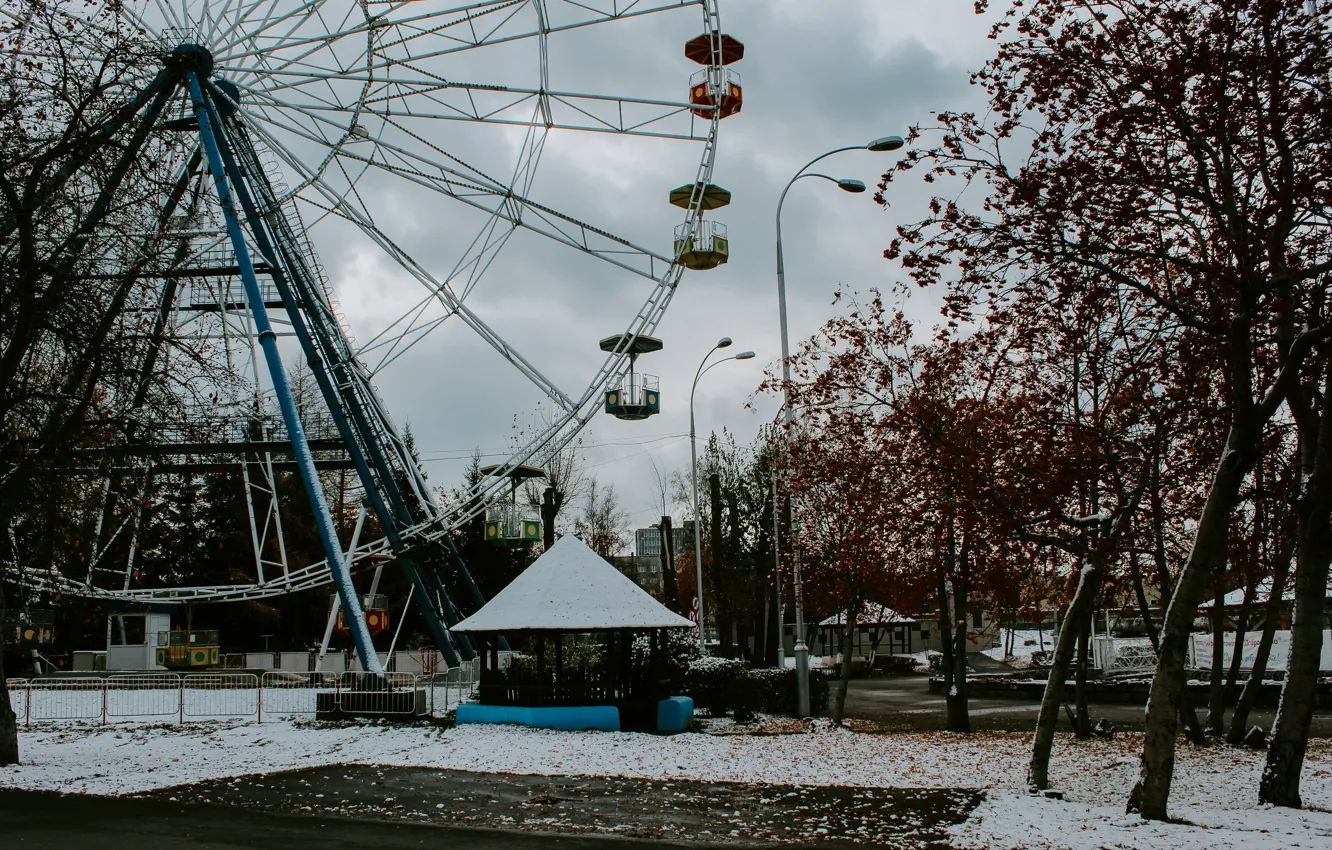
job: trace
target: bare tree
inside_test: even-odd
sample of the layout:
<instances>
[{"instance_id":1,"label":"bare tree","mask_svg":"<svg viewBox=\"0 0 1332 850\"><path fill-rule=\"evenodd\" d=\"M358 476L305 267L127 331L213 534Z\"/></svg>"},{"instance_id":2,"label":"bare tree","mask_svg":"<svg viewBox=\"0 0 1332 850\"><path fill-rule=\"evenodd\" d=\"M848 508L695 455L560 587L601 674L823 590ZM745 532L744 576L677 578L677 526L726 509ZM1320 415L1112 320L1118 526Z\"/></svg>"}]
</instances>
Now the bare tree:
<instances>
[{"instance_id":1,"label":"bare tree","mask_svg":"<svg viewBox=\"0 0 1332 850\"><path fill-rule=\"evenodd\" d=\"M618 496L612 484L601 485L594 476L588 479L586 503L583 514L575 523L576 531L590 548L608 561L624 549L628 516L620 507Z\"/></svg>"},{"instance_id":2,"label":"bare tree","mask_svg":"<svg viewBox=\"0 0 1332 850\"><path fill-rule=\"evenodd\" d=\"M564 507L574 502L586 492L589 480L586 474L583 447L583 437L580 436L563 447L543 455L538 462L546 474L544 479L529 480L524 486L524 496L529 506L540 511L543 527L544 548L549 549L554 543L557 523ZM553 413L548 409L540 406L534 415L533 428L543 430L553 424ZM515 447L525 441L523 429L515 427Z\"/></svg>"},{"instance_id":3,"label":"bare tree","mask_svg":"<svg viewBox=\"0 0 1332 850\"><path fill-rule=\"evenodd\" d=\"M155 48L142 42L116 5L15 2L0 28L0 352L0 535L4 548L0 578L28 558L35 538L55 539L55 526L69 507L70 449L122 442L144 405L171 403L170 394L160 392L169 371L145 352L162 341L156 292L144 279L176 243L162 233L182 195L171 193L172 179L166 172L176 138L137 116L165 109L171 87L149 86L162 67ZM18 761L17 732L0 668L0 765Z\"/></svg>"}]
</instances>

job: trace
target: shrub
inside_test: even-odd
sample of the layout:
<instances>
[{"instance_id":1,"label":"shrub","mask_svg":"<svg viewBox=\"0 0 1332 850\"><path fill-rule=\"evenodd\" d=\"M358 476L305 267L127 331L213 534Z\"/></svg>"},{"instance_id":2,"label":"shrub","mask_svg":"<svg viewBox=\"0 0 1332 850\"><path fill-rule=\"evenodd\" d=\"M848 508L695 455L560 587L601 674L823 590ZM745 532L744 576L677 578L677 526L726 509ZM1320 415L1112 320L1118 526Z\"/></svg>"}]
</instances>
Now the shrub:
<instances>
[{"instance_id":1,"label":"shrub","mask_svg":"<svg viewBox=\"0 0 1332 850\"><path fill-rule=\"evenodd\" d=\"M754 675L755 671L744 669L733 679L730 703L733 718L738 723L746 724L753 722L758 711L763 708L764 689L762 680Z\"/></svg>"},{"instance_id":2,"label":"shrub","mask_svg":"<svg viewBox=\"0 0 1332 850\"><path fill-rule=\"evenodd\" d=\"M904 675L912 672L918 665L917 659L910 655L877 655L874 660L874 670L888 675Z\"/></svg>"},{"instance_id":3,"label":"shrub","mask_svg":"<svg viewBox=\"0 0 1332 850\"><path fill-rule=\"evenodd\" d=\"M796 716L798 700L796 672L793 668L780 669L774 668L747 669L742 661L705 657L691 665L685 679L685 694L694 699L695 705L713 717L732 715L739 722L750 722L755 712L788 716ZM835 674L829 671L814 669L810 671L810 692L811 714L818 715L825 712Z\"/></svg>"},{"instance_id":4,"label":"shrub","mask_svg":"<svg viewBox=\"0 0 1332 850\"><path fill-rule=\"evenodd\" d=\"M563 665L565 670L603 670L608 660L605 647L598 643L590 641L573 640L566 636L563 651ZM510 662L510 668L526 677L534 677L539 668L538 655L544 666L546 677L553 683L556 653L553 639L545 642L544 652L538 652L535 640L529 652L512 654Z\"/></svg>"},{"instance_id":5,"label":"shrub","mask_svg":"<svg viewBox=\"0 0 1332 850\"><path fill-rule=\"evenodd\" d=\"M659 660L660 665L658 672L661 678L669 681L672 692L679 692L686 687L685 683L690 665L701 658L705 657L694 633L683 629L665 631L666 638L664 649ZM650 665L650 635L640 634L634 637L634 668L645 669Z\"/></svg>"},{"instance_id":6,"label":"shrub","mask_svg":"<svg viewBox=\"0 0 1332 850\"><path fill-rule=\"evenodd\" d=\"M942 675L943 656L941 652L931 650L927 653L929 673L933 676Z\"/></svg>"},{"instance_id":7,"label":"shrub","mask_svg":"<svg viewBox=\"0 0 1332 850\"><path fill-rule=\"evenodd\" d=\"M696 707L707 711L710 716L721 717L730 712L742 685L739 680L748 678L744 661L703 656L689 663L684 676L684 693L693 699Z\"/></svg>"},{"instance_id":8,"label":"shrub","mask_svg":"<svg viewBox=\"0 0 1332 850\"><path fill-rule=\"evenodd\" d=\"M766 713L795 717L797 713L798 695L796 672L794 668L765 668L750 672L763 683L761 689L763 696L761 710ZM824 713L831 689L831 684L837 677L831 670L810 669L810 708L812 716Z\"/></svg>"}]
</instances>

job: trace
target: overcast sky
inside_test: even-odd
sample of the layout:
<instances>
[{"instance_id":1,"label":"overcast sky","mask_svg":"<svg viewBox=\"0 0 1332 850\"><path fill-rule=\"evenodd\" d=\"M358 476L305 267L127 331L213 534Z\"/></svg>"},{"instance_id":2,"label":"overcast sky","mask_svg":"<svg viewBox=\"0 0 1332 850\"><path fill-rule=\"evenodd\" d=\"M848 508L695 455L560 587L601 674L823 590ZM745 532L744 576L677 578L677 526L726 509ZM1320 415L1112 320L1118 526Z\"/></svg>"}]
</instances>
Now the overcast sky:
<instances>
[{"instance_id":1,"label":"overcast sky","mask_svg":"<svg viewBox=\"0 0 1332 850\"><path fill-rule=\"evenodd\" d=\"M650 464L688 471L688 391L696 367L719 336L734 338L732 352L753 349L757 359L722 364L699 383L696 411L701 439L725 426L746 443L779 409L774 397L752 398L764 370L779 357L773 216L780 191L797 169L820 152L897 133L937 111L978 105L967 76L993 48L970 0L721 0L723 29L745 43L743 112L723 121L714 181L734 192L731 206L710 215L730 228L732 260L714 271L688 272L658 333L666 348L639 361L642 369L662 377L662 413L644 422L624 422L599 414L584 436L588 463L597 478L614 484L634 528L660 516ZM468 304L571 395L579 396L603 359L596 340L623 329L649 292L650 282L520 230L469 298ZM457 320L451 320L376 377L381 392L398 423L410 422L433 484L456 485L474 446L499 461L511 444L514 419L529 425L542 394ZM557 131L550 135L530 197L666 255L681 212L667 203L669 189L692 181L700 153L697 144ZM922 196L905 191L886 212L865 195L846 195L824 181L806 180L793 187L782 216L793 346L833 314L832 293L840 286L861 291L893 283L898 271L881 257L896 222L920 216ZM674 100L684 99L693 65L683 57L683 42L702 31L697 6L552 37L550 59L551 88ZM344 224L318 226L314 238L357 339L366 340L420 296L420 287ZM378 177L362 183L385 231L434 274L446 275L482 221L456 202ZM439 122L430 141L501 172L512 167L521 134L506 128ZM455 78L535 87L534 41L467 54ZM851 151L819 164L831 175L875 183L894 155ZM922 297L910 309L931 322L933 307Z\"/></svg>"}]
</instances>

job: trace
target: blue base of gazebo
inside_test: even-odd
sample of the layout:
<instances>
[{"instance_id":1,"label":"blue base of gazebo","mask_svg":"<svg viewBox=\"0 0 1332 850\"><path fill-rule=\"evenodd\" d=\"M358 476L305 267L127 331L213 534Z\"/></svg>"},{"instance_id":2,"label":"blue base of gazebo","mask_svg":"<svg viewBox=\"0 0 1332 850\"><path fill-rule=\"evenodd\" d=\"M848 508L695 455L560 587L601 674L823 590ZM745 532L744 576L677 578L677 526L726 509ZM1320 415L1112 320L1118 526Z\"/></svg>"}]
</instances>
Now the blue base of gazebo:
<instances>
[{"instance_id":1,"label":"blue base of gazebo","mask_svg":"<svg viewBox=\"0 0 1332 850\"><path fill-rule=\"evenodd\" d=\"M575 706L541 707L506 706L465 703L458 706L455 720L459 724L511 724L568 731L621 731L620 710L614 706ZM694 706L692 698L678 696L658 701L656 715L656 731L667 733L686 731L693 722Z\"/></svg>"},{"instance_id":2,"label":"blue base of gazebo","mask_svg":"<svg viewBox=\"0 0 1332 850\"><path fill-rule=\"evenodd\" d=\"M657 731L667 733L682 732L688 729L692 723L694 715L694 704L692 698L683 696L677 696L662 700L658 703L657 720Z\"/></svg>"},{"instance_id":3,"label":"blue base of gazebo","mask_svg":"<svg viewBox=\"0 0 1332 850\"><path fill-rule=\"evenodd\" d=\"M512 724L569 731L620 731L620 712L615 706L575 706L541 707L503 706L465 703L457 707L456 722L461 725L469 723Z\"/></svg>"}]
</instances>

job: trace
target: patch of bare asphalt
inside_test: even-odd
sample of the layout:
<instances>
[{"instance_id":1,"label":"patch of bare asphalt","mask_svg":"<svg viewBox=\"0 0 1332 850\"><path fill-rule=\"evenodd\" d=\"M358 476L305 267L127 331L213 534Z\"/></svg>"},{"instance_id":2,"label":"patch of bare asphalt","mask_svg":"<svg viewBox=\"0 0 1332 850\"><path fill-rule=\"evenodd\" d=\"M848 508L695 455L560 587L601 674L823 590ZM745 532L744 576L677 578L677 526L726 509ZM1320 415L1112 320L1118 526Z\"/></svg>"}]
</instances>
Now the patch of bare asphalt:
<instances>
[{"instance_id":1,"label":"patch of bare asphalt","mask_svg":"<svg viewBox=\"0 0 1332 850\"><path fill-rule=\"evenodd\" d=\"M759 785L689 781L489 774L450 770L364 766L335 766L276 774L223 779L153 791L140 797L171 802L223 804L275 812L568 833L602 833L646 838L731 843L848 843L906 848L947 847L946 827L964 821L983 798L983 792L963 789L867 788Z\"/></svg>"}]
</instances>

